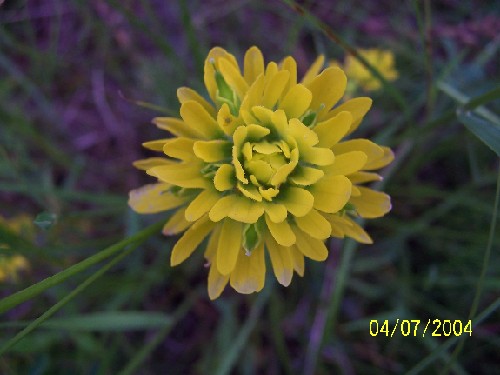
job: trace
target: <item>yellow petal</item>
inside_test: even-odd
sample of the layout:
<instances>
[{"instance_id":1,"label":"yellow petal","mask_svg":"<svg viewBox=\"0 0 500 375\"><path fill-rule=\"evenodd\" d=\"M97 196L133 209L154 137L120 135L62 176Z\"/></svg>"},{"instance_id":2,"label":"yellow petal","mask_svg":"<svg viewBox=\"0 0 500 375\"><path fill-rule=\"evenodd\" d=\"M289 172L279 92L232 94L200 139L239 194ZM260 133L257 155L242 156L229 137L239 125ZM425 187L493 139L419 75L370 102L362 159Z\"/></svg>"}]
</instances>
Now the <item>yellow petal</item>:
<instances>
[{"instance_id":1,"label":"yellow petal","mask_svg":"<svg viewBox=\"0 0 500 375\"><path fill-rule=\"evenodd\" d=\"M231 158L231 151L232 143L228 141L220 140L215 140L211 141L199 141L195 142L191 150L198 157L204 161L208 163L218 162L218 161Z\"/></svg>"},{"instance_id":2,"label":"yellow petal","mask_svg":"<svg viewBox=\"0 0 500 375\"><path fill-rule=\"evenodd\" d=\"M178 137L200 138L203 135L195 129L190 128L183 120L177 118L169 117L155 117L152 121L158 128L164 130L168 131L174 135Z\"/></svg>"},{"instance_id":3,"label":"yellow petal","mask_svg":"<svg viewBox=\"0 0 500 375\"><path fill-rule=\"evenodd\" d=\"M286 164L278 168L278 169L270 181L271 185L278 186L284 182L285 182L287 178L290 174L294 170L298 163L298 159L299 155L298 149L291 150L291 155L289 163Z\"/></svg>"},{"instance_id":4,"label":"yellow petal","mask_svg":"<svg viewBox=\"0 0 500 375\"><path fill-rule=\"evenodd\" d=\"M181 104L190 101L195 101L202 105L205 110L214 118L216 112L214 107L210 104L200 95L194 90L190 88L186 87L180 87L177 91L177 95L178 99Z\"/></svg>"},{"instance_id":5,"label":"yellow petal","mask_svg":"<svg viewBox=\"0 0 500 375\"><path fill-rule=\"evenodd\" d=\"M324 176L324 172L322 170L310 167L304 166L298 166L294 171L293 175L288 179L295 184L300 185L305 185L303 186L311 185L315 183Z\"/></svg>"},{"instance_id":6,"label":"yellow petal","mask_svg":"<svg viewBox=\"0 0 500 375\"><path fill-rule=\"evenodd\" d=\"M286 70L290 73L289 79L285 88L283 92L284 93L288 92L289 89L297 84L297 64L294 58L290 56L287 56L283 61L282 66L282 70Z\"/></svg>"},{"instance_id":7,"label":"yellow petal","mask_svg":"<svg viewBox=\"0 0 500 375\"><path fill-rule=\"evenodd\" d=\"M312 194L308 191L300 188L294 187L290 187L281 193L280 198L288 211L293 215L297 217L305 216L312 208L315 200Z\"/></svg>"},{"instance_id":8,"label":"yellow petal","mask_svg":"<svg viewBox=\"0 0 500 375\"><path fill-rule=\"evenodd\" d=\"M303 277L304 273L304 255L300 252L296 246L291 246L290 249L290 253L292 257L294 271L295 270L299 276Z\"/></svg>"},{"instance_id":9,"label":"yellow petal","mask_svg":"<svg viewBox=\"0 0 500 375\"><path fill-rule=\"evenodd\" d=\"M390 197L386 194L368 188L362 187L358 187L361 193L360 197L351 197L350 202L355 205L356 210L361 217L368 218L372 218L381 217L391 210L391 204Z\"/></svg>"},{"instance_id":10,"label":"yellow petal","mask_svg":"<svg viewBox=\"0 0 500 375\"><path fill-rule=\"evenodd\" d=\"M316 77L323 67L324 65L324 60L325 60L323 55L319 55L315 61L310 67L305 74L303 78L302 83L306 85L310 83Z\"/></svg>"},{"instance_id":11,"label":"yellow petal","mask_svg":"<svg viewBox=\"0 0 500 375\"><path fill-rule=\"evenodd\" d=\"M214 118L206 111L202 105L194 101L187 101L181 105L180 112L181 116L188 127L189 127L206 139L214 139L223 136L223 132Z\"/></svg>"},{"instance_id":12,"label":"yellow petal","mask_svg":"<svg viewBox=\"0 0 500 375\"><path fill-rule=\"evenodd\" d=\"M173 161L166 158L160 157L152 157L144 159L138 160L133 163L134 167L135 167L141 170L147 170L154 167L162 165L170 164L174 163Z\"/></svg>"},{"instance_id":13,"label":"yellow petal","mask_svg":"<svg viewBox=\"0 0 500 375\"><path fill-rule=\"evenodd\" d=\"M219 197L218 193L211 189L207 189L202 191L195 199L193 199L186 209L185 214L186 220L191 221L196 221L211 209L216 202L218 201Z\"/></svg>"},{"instance_id":14,"label":"yellow petal","mask_svg":"<svg viewBox=\"0 0 500 375\"><path fill-rule=\"evenodd\" d=\"M311 92L302 84L297 84L288 91L279 105L279 109L284 110L288 118L298 118L303 115L306 110L308 109L311 102L312 96Z\"/></svg>"},{"instance_id":15,"label":"yellow petal","mask_svg":"<svg viewBox=\"0 0 500 375\"><path fill-rule=\"evenodd\" d=\"M185 209L179 209L174 213L166 223L162 229L162 233L167 236L179 233L185 231L188 227L192 225L193 223L185 219Z\"/></svg>"},{"instance_id":16,"label":"yellow petal","mask_svg":"<svg viewBox=\"0 0 500 375\"><path fill-rule=\"evenodd\" d=\"M250 85L256 80L259 75L264 73L264 59L262 54L260 50L256 46L252 46L251 48L246 51L244 58L244 78L248 85Z\"/></svg>"},{"instance_id":17,"label":"yellow petal","mask_svg":"<svg viewBox=\"0 0 500 375\"><path fill-rule=\"evenodd\" d=\"M391 163L394 159L394 154L391 149L385 146L380 146L384 152L383 156L380 158L376 160L371 161L371 162L366 164L363 169L366 170L376 170L386 166L387 165Z\"/></svg>"},{"instance_id":18,"label":"yellow petal","mask_svg":"<svg viewBox=\"0 0 500 375\"><path fill-rule=\"evenodd\" d=\"M241 74L239 67L233 65L228 59L224 58L220 58L218 62L220 71L228 85L235 90L237 95L241 100L244 96L248 89L248 85L247 83Z\"/></svg>"},{"instance_id":19,"label":"yellow petal","mask_svg":"<svg viewBox=\"0 0 500 375\"><path fill-rule=\"evenodd\" d=\"M219 191L224 191L232 189L235 185L236 180L235 175L235 171L233 166L229 164L222 164L217 171L214 178L214 184L215 188Z\"/></svg>"},{"instance_id":20,"label":"yellow petal","mask_svg":"<svg viewBox=\"0 0 500 375\"><path fill-rule=\"evenodd\" d=\"M200 174L200 165L193 163L188 164L180 163L181 164L176 164L160 166L149 169L147 173L160 179L161 181L182 187L189 188L205 188L210 186L210 182Z\"/></svg>"},{"instance_id":21,"label":"yellow petal","mask_svg":"<svg viewBox=\"0 0 500 375\"><path fill-rule=\"evenodd\" d=\"M245 185L238 181L237 185L237 189L246 197L258 202L262 202L262 197L259 192L259 191L256 186L250 184L246 185Z\"/></svg>"},{"instance_id":22,"label":"yellow petal","mask_svg":"<svg viewBox=\"0 0 500 375\"><path fill-rule=\"evenodd\" d=\"M208 92L211 98L214 103L216 102L217 88L217 84L215 78L215 71L214 64L216 68L218 65L218 61L221 57L225 57L231 64L237 67L238 66L235 57L223 49L219 47L213 47L210 51L205 61L204 66L204 82Z\"/></svg>"},{"instance_id":23,"label":"yellow petal","mask_svg":"<svg viewBox=\"0 0 500 375\"><path fill-rule=\"evenodd\" d=\"M346 236L350 237L360 243L367 244L372 244L373 242L372 238L366 233L362 227L348 217L339 217L336 215L331 215L331 217L329 220L332 225L332 236L342 238Z\"/></svg>"},{"instance_id":24,"label":"yellow petal","mask_svg":"<svg viewBox=\"0 0 500 375\"><path fill-rule=\"evenodd\" d=\"M351 126L352 121L352 117L350 112L343 111L334 117L327 120L323 121L319 123L314 127L314 131L317 133L319 141L318 146L323 147L329 148L336 144L344 137Z\"/></svg>"},{"instance_id":25,"label":"yellow petal","mask_svg":"<svg viewBox=\"0 0 500 375\"><path fill-rule=\"evenodd\" d=\"M286 219L287 215L287 211L286 207L282 204L272 203L265 203L264 206L265 211L270 220L274 222L274 223L278 223L281 222Z\"/></svg>"},{"instance_id":26,"label":"yellow petal","mask_svg":"<svg viewBox=\"0 0 500 375\"><path fill-rule=\"evenodd\" d=\"M190 256L197 247L210 232L214 228L215 224L207 218L203 218L192 225L183 235L177 242L174 247L171 254L171 266L177 265L181 263Z\"/></svg>"},{"instance_id":27,"label":"yellow petal","mask_svg":"<svg viewBox=\"0 0 500 375\"><path fill-rule=\"evenodd\" d=\"M240 109L240 114L244 119L247 124L256 122L248 117L251 114L247 113L255 106L261 105L262 97L264 89L265 83L265 77L261 74L250 86L241 104ZM247 111L246 116L244 115Z\"/></svg>"},{"instance_id":28,"label":"yellow petal","mask_svg":"<svg viewBox=\"0 0 500 375\"><path fill-rule=\"evenodd\" d=\"M279 283L285 286L289 285L292 279L293 275L293 262L292 257L290 253L290 248L282 246L277 243L271 235L267 235L265 241L270 257L272 266L277 279Z\"/></svg>"},{"instance_id":29,"label":"yellow petal","mask_svg":"<svg viewBox=\"0 0 500 375\"><path fill-rule=\"evenodd\" d=\"M276 103L280 97L288 81L290 74L288 71L279 71L270 79L265 86L262 101L262 105L267 108L273 108Z\"/></svg>"},{"instance_id":30,"label":"yellow petal","mask_svg":"<svg viewBox=\"0 0 500 375\"><path fill-rule=\"evenodd\" d=\"M225 219L222 225L217 250L217 270L223 275L228 275L234 268L239 256L244 256L243 251L241 246L242 242L242 238L243 224L239 222L229 219Z\"/></svg>"},{"instance_id":31,"label":"yellow petal","mask_svg":"<svg viewBox=\"0 0 500 375\"><path fill-rule=\"evenodd\" d=\"M299 145L310 146L314 146L319 142L317 134L306 126L298 119L291 119L289 122L288 134L294 137Z\"/></svg>"},{"instance_id":32,"label":"yellow petal","mask_svg":"<svg viewBox=\"0 0 500 375\"><path fill-rule=\"evenodd\" d=\"M310 107L315 110L322 108L318 113L318 119L321 120L324 113L328 112L333 105L343 96L345 89L347 80L343 71L336 67L329 67L316 77L309 83L305 85L312 92L312 99Z\"/></svg>"},{"instance_id":33,"label":"yellow petal","mask_svg":"<svg viewBox=\"0 0 500 375\"><path fill-rule=\"evenodd\" d=\"M295 242L295 236L290 226L286 220L279 223L276 223L271 220L268 215L265 215L265 220L268 228L270 232L278 244L285 246L292 246Z\"/></svg>"},{"instance_id":34,"label":"yellow petal","mask_svg":"<svg viewBox=\"0 0 500 375\"><path fill-rule=\"evenodd\" d=\"M234 195L229 195L219 199L219 200L212 208L209 213L210 219L216 223L226 217L229 217L237 221L250 224L255 223L259 217L263 215L264 211L263 205L261 203L253 201L247 198Z\"/></svg>"},{"instance_id":35,"label":"yellow petal","mask_svg":"<svg viewBox=\"0 0 500 375\"><path fill-rule=\"evenodd\" d=\"M372 99L365 97L358 97L349 100L343 103L329 112L325 118L330 118L336 116L343 111L347 111L351 113L352 117L352 123L349 130L347 134L349 134L356 130L364 117L371 107L372 103Z\"/></svg>"},{"instance_id":36,"label":"yellow petal","mask_svg":"<svg viewBox=\"0 0 500 375\"><path fill-rule=\"evenodd\" d=\"M332 176L337 175L342 175L346 176L358 171L363 168L366 163L367 157L362 151L351 151L346 153L338 155L332 165L328 166L324 169L325 173Z\"/></svg>"},{"instance_id":37,"label":"yellow petal","mask_svg":"<svg viewBox=\"0 0 500 375\"><path fill-rule=\"evenodd\" d=\"M381 147L374 143L366 139L352 139L335 145L331 148L336 156L352 151L361 151L367 155L367 161L364 167L365 168L369 167L371 163L380 159L384 157L384 151Z\"/></svg>"},{"instance_id":38,"label":"yellow petal","mask_svg":"<svg viewBox=\"0 0 500 375\"><path fill-rule=\"evenodd\" d=\"M175 196L168 191L170 184L150 184L134 190L130 191L128 205L135 211L142 214L151 213L155 213L168 210L179 206L186 202L188 198Z\"/></svg>"},{"instance_id":39,"label":"yellow petal","mask_svg":"<svg viewBox=\"0 0 500 375\"><path fill-rule=\"evenodd\" d=\"M383 180L381 176L375 173L370 172L366 172L360 171L349 175L349 178L353 184L360 184L368 182L379 181Z\"/></svg>"},{"instance_id":40,"label":"yellow petal","mask_svg":"<svg viewBox=\"0 0 500 375\"><path fill-rule=\"evenodd\" d=\"M145 142L142 145L144 148L155 151L162 151L163 149L164 143L171 139L168 138L166 139L161 139Z\"/></svg>"},{"instance_id":41,"label":"yellow petal","mask_svg":"<svg viewBox=\"0 0 500 375\"><path fill-rule=\"evenodd\" d=\"M163 147L163 151L165 155L185 161L193 158L193 145L195 141L193 139L182 137L173 138L166 141Z\"/></svg>"},{"instance_id":42,"label":"yellow petal","mask_svg":"<svg viewBox=\"0 0 500 375\"><path fill-rule=\"evenodd\" d=\"M301 161L321 166L326 166L330 165L334 162L335 158L334 154L331 150L327 148L313 147L305 147L300 150Z\"/></svg>"},{"instance_id":43,"label":"yellow petal","mask_svg":"<svg viewBox=\"0 0 500 375\"><path fill-rule=\"evenodd\" d=\"M307 257L313 260L318 261L324 261L328 256L328 250L322 240L319 240L310 236L296 227L294 227L294 231L296 235L296 243L295 245L302 254Z\"/></svg>"},{"instance_id":44,"label":"yellow petal","mask_svg":"<svg viewBox=\"0 0 500 375\"><path fill-rule=\"evenodd\" d=\"M242 124L241 118L233 116L227 103L223 103L223 104L217 113L217 122L219 126L227 136L232 136L236 128Z\"/></svg>"},{"instance_id":45,"label":"yellow petal","mask_svg":"<svg viewBox=\"0 0 500 375\"><path fill-rule=\"evenodd\" d=\"M229 280L229 275L223 275L219 273L215 264L211 264L208 277L208 293L210 300L214 300L220 296L223 291Z\"/></svg>"},{"instance_id":46,"label":"yellow petal","mask_svg":"<svg viewBox=\"0 0 500 375\"><path fill-rule=\"evenodd\" d=\"M343 208L349 199L351 192L351 187L352 185L349 179L344 176L326 176L314 185L310 187L310 191L314 198L314 208L329 213L334 213Z\"/></svg>"},{"instance_id":47,"label":"yellow petal","mask_svg":"<svg viewBox=\"0 0 500 375\"><path fill-rule=\"evenodd\" d=\"M311 209L308 214L302 217L296 217L295 221L299 228L308 234L312 237L323 240L329 237L331 232L331 225L317 210Z\"/></svg>"},{"instance_id":48,"label":"yellow petal","mask_svg":"<svg viewBox=\"0 0 500 375\"><path fill-rule=\"evenodd\" d=\"M238 293L247 294L257 292L263 289L265 281L265 274L266 270L264 254L264 244L262 243L252 251L250 255L242 254L239 255L236 265L230 276L230 284Z\"/></svg>"}]
</instances>

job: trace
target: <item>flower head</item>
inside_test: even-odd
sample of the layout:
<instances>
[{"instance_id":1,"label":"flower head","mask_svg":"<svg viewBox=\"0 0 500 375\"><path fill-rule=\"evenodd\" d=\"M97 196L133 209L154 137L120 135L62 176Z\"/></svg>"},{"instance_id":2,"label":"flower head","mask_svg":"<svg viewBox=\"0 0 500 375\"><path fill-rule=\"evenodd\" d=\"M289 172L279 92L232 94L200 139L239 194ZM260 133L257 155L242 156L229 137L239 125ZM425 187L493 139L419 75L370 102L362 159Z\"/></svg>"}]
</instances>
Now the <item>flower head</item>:
<instances>
[{"instance_id":1,"label":"flower head","mask_svg":"<svg viewBox=\"0 0 500 375\"><path fill-rule=\"evenodd\" d=\"M218 47L211 50L205 62L204 79L211 103L191 89L183 87L178 90L181 118L162 117L152 120L158 127L170 133L173 137L147 142L144 147L164 153L164 157L155 157L137 161L134 165L157 179L157 183L131 191L129 204L138 213L150 213L177 209L163 229L163 234L170 235L185 232L172 249L171 264L176 265L187 259L203 240L208 237L205 256L209 262L208 289L210 298L217 298L228 283L240 293L251 293L263 289L265 276L265 250L269 254L273 270L279 282L287 287L295 272L304 275L304 257L323 262L329 254L324 242L330 236L342 238L347 236L363 243L372 243L371 237L350 217L357 215L367 218L381 217L391 209L388 195L358 185L381 179L374 171L392 162L393 156L391 150L364 139L341 140L356 129L371 105L370 98L355 98L338 105L346 86L346 76L338 66L323 69L324 57L318 58L299 83L295 59L287 57L279 64L271 62L266 65L259 49L253 47L246 51L242 73L235 57Z\"/></svg>"},{"instance_id":2,"label":"flower head","mask_svg":"<svg viewBox=\"0 0 500 375\"><path fill-rule=\"evenodd\" d=\"M17 280L19 271L28 268L29 265L27 260L24 256L17 255L12 251L11 247L7 244L0 242L0 266L0 282L3 282L7 280ZM32 227L32 220L27 216L22 215L8 220L0 216L0 225L15 233L25 235L29 237L31 235Z\"/></svg>"},{"instance_id":3,"label":"flower head","mask_svg":"<svg viewBox=\"0 0 500 375\"><path fill-rule=\"evenodd\" d=\"M375 91L381 89L381 82L358 60L352 56L346 56L343 67L347 76L351 81L351 86L360 86L366 91ZM366 59L372 66L376 68L385 79L389 81L393 81L398 77L398 73L394 65L394 54L389 50L368 49L358 51L359 55Z\"/></svg>"}]
</instances>

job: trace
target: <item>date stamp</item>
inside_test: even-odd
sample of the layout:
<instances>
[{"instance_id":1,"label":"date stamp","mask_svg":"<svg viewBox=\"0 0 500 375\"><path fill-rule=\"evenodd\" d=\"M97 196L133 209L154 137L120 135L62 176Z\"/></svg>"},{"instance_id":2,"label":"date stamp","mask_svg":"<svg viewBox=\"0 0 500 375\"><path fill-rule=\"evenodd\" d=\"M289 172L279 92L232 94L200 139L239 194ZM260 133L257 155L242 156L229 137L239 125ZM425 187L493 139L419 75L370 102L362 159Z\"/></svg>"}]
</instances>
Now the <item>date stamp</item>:
<instances>
[{"instance_id":1,"label":"date stamp","mask_svg":"<svg viewBox=\"0 0 500 375\"><path fill-rule=\"evenodd\" d=\"M472 324L471 320L463 322L461 320L437 319L422 321L418 319L397 319L391 323L389 320L380 320L375 319L370 320L369 331L371 336L383 335L387 337L392 337L396 334L400 334L403 336L412 336L416 337L420 335L424 338L426 334L436 337L442 336L447 337L452 335L456 336L460 336L464 334L468 334L472 337Z\"/></svg>"}]
</instances>

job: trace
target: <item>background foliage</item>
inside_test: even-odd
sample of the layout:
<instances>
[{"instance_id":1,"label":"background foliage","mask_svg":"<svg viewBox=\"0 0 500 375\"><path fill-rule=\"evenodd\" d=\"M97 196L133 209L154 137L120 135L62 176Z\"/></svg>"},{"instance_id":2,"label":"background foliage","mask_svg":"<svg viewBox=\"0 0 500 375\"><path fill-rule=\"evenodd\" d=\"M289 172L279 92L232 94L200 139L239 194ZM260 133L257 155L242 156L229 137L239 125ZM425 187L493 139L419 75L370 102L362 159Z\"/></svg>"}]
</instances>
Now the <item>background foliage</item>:
<instances>
[{"instance_id":1,"label":"background foliage","mask_svg":"<svg viewBox=\"0 0 500 375\"><path fill-rule=\"evenodd\" d=\"M34 243L1 227L0 238L29 259L31 269L21 274L17 283L0 283L0 374L296 374L494 373L498 372L500 263L498 227L495 223L498 205L497 176L500 137L498 60L500 21L494 2L446 0L402 1L304 1L301 8L291 1L201 0L161 1L73 0L7 0L0 3L0 214L8 218L25 213L40 222ZM269 278L262 294L246 296L227 290L219 300L210 303L205 289L207 274L201 252L180 267L169 268L170 248L176 239L159 236L158 225L142 229L167 217L138 217L126 207L127 192L150 180L131 166L131 162L149 154L139 145L161 134L149 121L160 112L177 114L176 87L189 86L202 92L202 62L209 49L218 44L241 58L248 46L258 45L270 61L292 54L303 72L318 54L342 61L346 49L369 48L393 50L400 79L372 95L375 104L356 134L370 137L395 149L397 159L385 172L384 188L393 198L393 211L385 218L371 221L367 227L376 244L361 247L350 241L330 243L331 254L326 264L307 263L306 276L285 289ZM473 319L472 338L369 335L369 321L388 319L392 326L396 319Z\"/></svg>"}]
</instances>

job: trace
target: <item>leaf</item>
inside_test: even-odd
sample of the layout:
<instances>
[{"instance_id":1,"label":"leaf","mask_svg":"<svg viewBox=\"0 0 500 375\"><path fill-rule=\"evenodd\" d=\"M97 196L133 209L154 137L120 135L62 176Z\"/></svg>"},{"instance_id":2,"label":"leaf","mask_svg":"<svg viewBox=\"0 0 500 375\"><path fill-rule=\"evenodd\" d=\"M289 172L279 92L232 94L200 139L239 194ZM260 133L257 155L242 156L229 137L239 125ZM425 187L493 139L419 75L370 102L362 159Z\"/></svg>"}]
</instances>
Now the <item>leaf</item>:
<instances>
[{"instance_id":1,"label":"leaf","mask_svg":"<svg viewBox=\"0 0 500 375\"><path fill-rule=\"evenodd\" d=\"M464 124L469 131L470 131L492 150L500 157L500 126L477 116L470 112L459 109L457 112L457 117L460 122Z\"/></svg>"}]
</instances>

